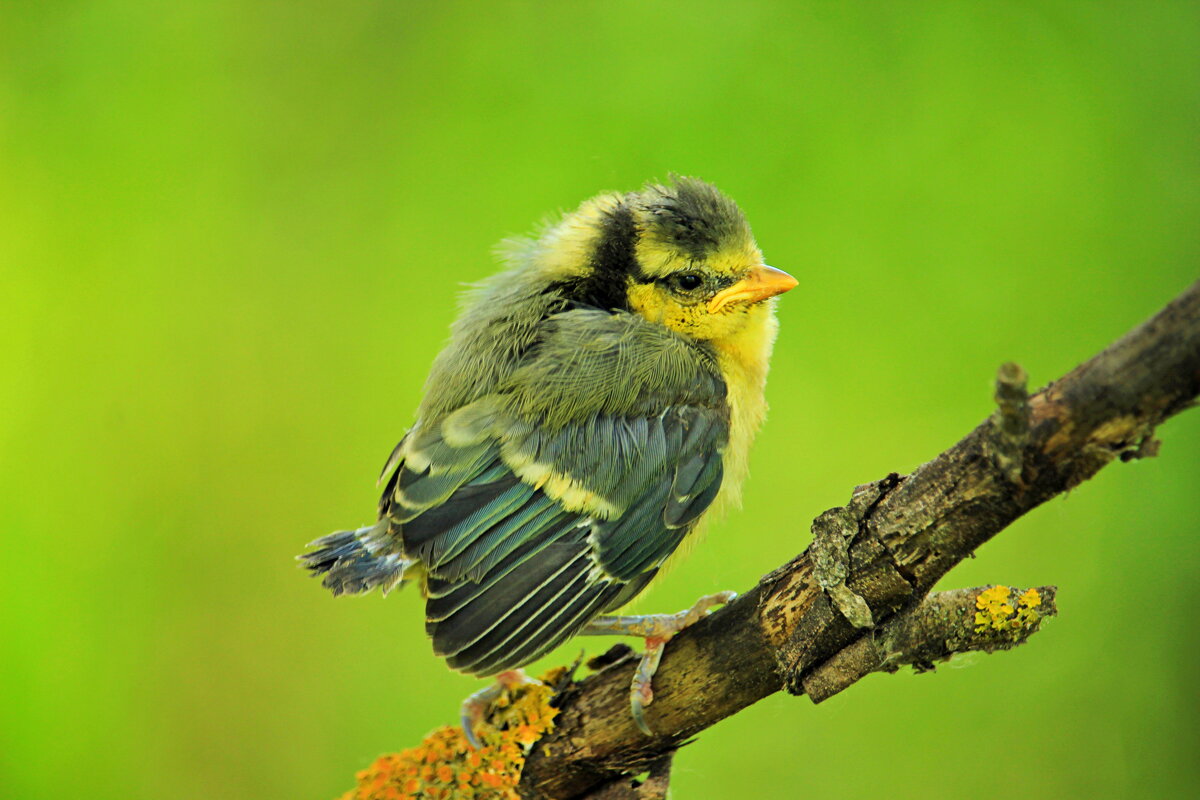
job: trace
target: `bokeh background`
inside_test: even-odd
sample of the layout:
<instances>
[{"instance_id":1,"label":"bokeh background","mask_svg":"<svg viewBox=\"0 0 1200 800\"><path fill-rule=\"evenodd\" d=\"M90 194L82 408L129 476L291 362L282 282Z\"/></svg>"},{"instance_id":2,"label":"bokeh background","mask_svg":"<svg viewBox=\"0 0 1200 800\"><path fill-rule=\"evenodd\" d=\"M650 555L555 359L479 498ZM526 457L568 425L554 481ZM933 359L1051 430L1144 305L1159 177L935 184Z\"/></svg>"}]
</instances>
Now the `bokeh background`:
<instances>
[{"instance_id":1,"label":"bokeh background","mask_svg":"<svg viewBox=\"0 0 1200 800\"><path fill-rule=\"evenodd\" d=\"M1039 385L1063 373L1151 314L1200 274L1200 6L1187 2L689 3L106 2L0 4L0 611L0 795L7 798L333 798L375 755L413 745L481 684L447 670L424 641L417 593L334 600L292 562L307 540L373 519L376 470L412 419L428 364L444 340L461 286L493 271L492 245L601 190L628 189L675 171L711 179L741 202L769 259L802 281L785 299L769 394L773 412L756 448L745 503L640 607L673 611L714 589L744 589L808 544L808 520L868 480L917 467L987 416L995 366L1017 359ZM676 759L675 798L946 797L1006 793L1068 798L1186 796L1199 782L1200 410L1163 425L1161 458L1115 467L1015 524L947 578L945 586L1058 583L1062 616L1019 651L942 666L934 675L874 676L822 706L778 694L705 733ZM573 660L576 642L540 664Z\"/></svg>"}]
</instances>

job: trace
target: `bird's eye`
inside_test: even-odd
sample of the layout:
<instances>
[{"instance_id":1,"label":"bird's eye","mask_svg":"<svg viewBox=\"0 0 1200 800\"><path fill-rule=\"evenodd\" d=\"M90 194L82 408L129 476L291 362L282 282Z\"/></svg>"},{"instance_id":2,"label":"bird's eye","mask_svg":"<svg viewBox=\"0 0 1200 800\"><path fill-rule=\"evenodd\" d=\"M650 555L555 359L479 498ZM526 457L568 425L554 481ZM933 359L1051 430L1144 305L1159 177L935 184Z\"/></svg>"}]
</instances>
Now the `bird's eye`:
<instances>
[{"instance_id":1,"label":"bird's eye","mask_svg":"<svg viewBox=\"0 0 1200 800\"><path fill-rule=\"evenodd\" d=\"M698 274L691 272L681 272L671 276L671 284L676 288L682 291L688 292L693 291L701 286L703 282L702 277Z\"/></svg>"}]
</instances>

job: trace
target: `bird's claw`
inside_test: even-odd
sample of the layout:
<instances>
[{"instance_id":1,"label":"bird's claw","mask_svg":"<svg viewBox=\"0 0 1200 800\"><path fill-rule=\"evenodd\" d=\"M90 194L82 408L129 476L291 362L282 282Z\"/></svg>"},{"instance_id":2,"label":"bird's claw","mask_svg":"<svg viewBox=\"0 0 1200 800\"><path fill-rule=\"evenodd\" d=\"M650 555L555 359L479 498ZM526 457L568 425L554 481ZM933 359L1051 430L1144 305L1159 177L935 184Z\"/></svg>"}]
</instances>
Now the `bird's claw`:
<instances>
[{"instance_id":1,"label":"bird's claw","mask_svg":"<svg viewBox=\"0 0 1200 800\"><path fill-rule=\"evenodd\" d=\"M475 727L483 718L487 708L507 690L530 684L541 685L541 681L527 676L523 670L517 669L501 673L496 676L496 683L470 695L463 701L460 711L460 720L465 738L472 748L478 750L483 747L475 732Z\"/></svg>"},{"instance_id":2,"label":"bird's claw","mask_svg":"<svg viewBox=\"0 0 1200 800\"><path fill-rule=\"evenodd\" d=\"M677 633L697 622L706 615L713 607L731 602L738 595L734 591L724 591L700 598L691 608L677 614L656 617L651 625L655 635L647 635L645 639L645 649L633 677L630 696L631 714L638 729L647 736L655 735L645 717L644 709L653 702L654 696L652 680L659 666L666 643Z\"/></svg>"},{"instance_id":3,"label":"bird's claw","mask_svg":"<svg viewBox=\"0 0 1200 800\"><path fill-rule=\"evenodd\" d=\"M646 639L646 648L632 679L630 698L632 716L637 727L648 737L655 734L644 717L644 709L652 703L654 698L652 680L660 661L665 644L669 637L652 637Z\"/></svg>"},{"instance_id":4,"label":"bird's claw","mask_svg":"<svg viewBox=\"0 0 1200 800\"><path fill-rule=\"evenodd\" d=\"M485 710L502 693L504 688L499 682L467 697L462 703L460 711L460 719L465 738L472 748L478 750L482 746L474 731L475 726L482 720Z\"/></svg>"},{"instance_id":5,"label":"bird's claw","mask_svg":"<svg viewBox=\"0 0 1200 800\"><path fill-rule=\"evenodd\" d=\"M736 591L727 590L702 597L689 609L685 612L683 621L680 629L690 626L706 615L714 607L732 602L738 595Z\"/></svg>"},{"instance_id":6,"label":"bird's claw","mask_svg":"<svg viewBox=\"0 0 1200 800\"><path fill-rule=\"evenodd\" d=\"M579 633L590 635L622 635L642 637L645 641L646 648L635 672L631 687L631 712L638 729L648 736L655 735L645 719L644 710L653 700L652 679L659 665L665 645L674 635L702 619L713 607L731 602L738 594L732 591L724 591L702 597L690 608L674 614L632 616L602 616L594 619Z\"/></svg>"},{"instance_id":7,"label":"bird's claw","mask_svg":"<svg viewBox=\"0 0 1200 800\"><path fill-rule=\"evenodd\" d=\"M637 728L645 735L649 737L654 736L654 732L645 719L644 713L644 709L652 700L652 692L647 692L651 699L642 700L638 690L636 689L631 692L631 714Z\"/></svg>"}]
</instances>

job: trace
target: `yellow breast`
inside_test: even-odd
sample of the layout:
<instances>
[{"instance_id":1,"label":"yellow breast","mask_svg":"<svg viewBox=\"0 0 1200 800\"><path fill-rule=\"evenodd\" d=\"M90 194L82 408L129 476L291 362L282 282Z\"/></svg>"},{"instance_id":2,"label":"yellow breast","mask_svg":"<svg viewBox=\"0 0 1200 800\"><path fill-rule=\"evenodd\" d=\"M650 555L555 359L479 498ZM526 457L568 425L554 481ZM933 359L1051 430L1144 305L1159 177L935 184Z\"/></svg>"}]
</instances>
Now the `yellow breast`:
<instances>
[{"instance_id":1,"label":"yellow breast","mask_svg":"<svg viewBox=\"0 0 1200 800\"><path fill-rule=\"evenodd\" d=\"M749 451L755 435L764 421L767 409L765 387L771 353L778 329L778 323L774 313L774 300L757 304L749 311L746 325L733 335L712 342L717 354L718 365L727 387L727 400L730 411L730 434L723 460L724 473L722 487L711 509L716 516L740 505L742 484L748 472Z\"/></svg>"},{"instance_id":2,"label":"yellow breast","mask_svg":"<svg viewBox=\"0 0 1200 800\"><path fill-rule=\"evenodd\" d=\"M767 300L753 307L748 313L747 324L733 335L712 341L721 373L726 383L730 418L729 441L723 456L723 476L721 488L712 505L659 571L661 576L670 572L674 565L680 562L703 537L709 523L729 510L740 506L742 484L748 472L749 452L752 442L766 415L765 386L771 352L779 328L774 313L774 300Z\"/></svg>"},{"instance_id":3,"label":"yellow breast","mask_svg":"<svg viewBox=\"0 0 1200 800\"><path fill-rule=\"evenodd\" d=\"M702 538L709 522L741 504L741 486L747 474L750 446L766 415L765 385L771 352L779 328L774 313L775 300L771 299L758 304L748 311L747 324L732 335L712 340L720 372L726 383L730 418L729 442L723 455L723 476L721 488L713 503L688 535L662 565L651 586L672 571L673 567L686 557ZM639 601L634 598L626 609ZM644 590L638 597L646 596Z\"/></svg>"}]
</instances>

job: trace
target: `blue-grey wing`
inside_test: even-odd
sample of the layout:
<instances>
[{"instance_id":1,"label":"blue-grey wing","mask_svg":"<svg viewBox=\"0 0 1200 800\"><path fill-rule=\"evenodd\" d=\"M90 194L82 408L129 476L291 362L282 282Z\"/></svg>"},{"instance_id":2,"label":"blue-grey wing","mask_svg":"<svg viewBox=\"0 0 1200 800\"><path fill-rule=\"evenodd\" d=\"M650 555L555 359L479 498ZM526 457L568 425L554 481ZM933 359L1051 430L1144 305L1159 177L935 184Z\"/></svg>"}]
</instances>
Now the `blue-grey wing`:
<instances>
[{"instance_id":1,"label":"blue-grey wing","mask_svg":"<svg viewBox=\"0 0 1200 800\"><path fill-rule=\"evenodd\" d=\"M587 332L553 327L547 333L566 348L545 347L531 354L527 368L499 391L413 430L389 460L390 479L380 507L406 557L420 561L427 575L427 626L436 650L455 668L481 676L518 667L548 652L600 613L639 592L679 544L719 491L728 424L723 384L702 353L691 354L672 339L666 356L651 338L633 343L647 353L611 352L612 348L630 347L630 321L587 317L591 339L605 342L581 358L564 356ZM590 397L571 399L572 414L552 419L555 392L567 397L570 385L560 370L576 369L574 385L590 387ZM651 372L656 358L661 362L658 380L642 380L639 386L612 385ZM626 367L612 375L614 363Z\"/></svg>"}]
</instances>

